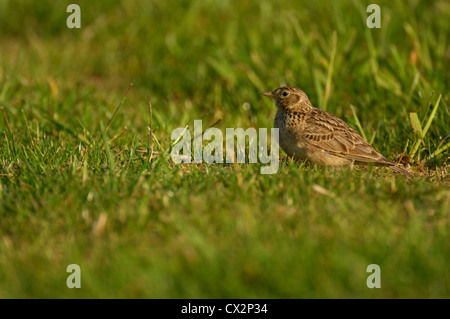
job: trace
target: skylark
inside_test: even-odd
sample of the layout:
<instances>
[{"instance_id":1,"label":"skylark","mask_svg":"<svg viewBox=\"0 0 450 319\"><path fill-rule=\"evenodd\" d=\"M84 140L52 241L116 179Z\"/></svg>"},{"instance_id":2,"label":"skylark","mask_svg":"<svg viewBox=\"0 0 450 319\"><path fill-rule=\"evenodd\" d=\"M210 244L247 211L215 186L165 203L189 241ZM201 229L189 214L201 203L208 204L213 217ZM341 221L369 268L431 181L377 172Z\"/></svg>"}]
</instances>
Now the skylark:
<instances>
[{"instance_id":1,"label":"skylark","mask_svg":"<svg viewBox=\"0 0 450 319\"><path fill-rule=\"evenodd\" d=\"M274 127L279 129L279 139L280 145L287 155L301 161L306 160L322 166L344 166L352 163L359 164L371 163L375 165L385 165L398 172L411 176L409 172L390 161L377 151L343 120L323 110L313 107L308 97L301 89L290 86L285 86L270 92L261 93L275 100L278 109L274 122Z\"/></svg>"}]
</instances>

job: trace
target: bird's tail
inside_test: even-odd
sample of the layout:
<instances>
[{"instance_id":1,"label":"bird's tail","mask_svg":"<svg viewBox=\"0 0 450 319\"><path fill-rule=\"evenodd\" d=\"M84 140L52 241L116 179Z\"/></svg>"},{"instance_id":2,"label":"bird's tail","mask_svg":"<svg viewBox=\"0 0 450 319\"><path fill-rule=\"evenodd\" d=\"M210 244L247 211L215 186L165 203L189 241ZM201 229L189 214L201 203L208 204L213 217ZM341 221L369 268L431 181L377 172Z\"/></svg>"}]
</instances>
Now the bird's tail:
<instances>
[{"instance_id":1,"label":"bird's tail","mask_svg":"<svg viewBox=\"0 0 450 319\"><path fill-rule=\"evenodd\" d=\"M408 176L409 177L414 177L414 175L406 170L394 164L393 165L389 165L388 167L393 170L400 173Z\"/></svg>"}]
</instances>

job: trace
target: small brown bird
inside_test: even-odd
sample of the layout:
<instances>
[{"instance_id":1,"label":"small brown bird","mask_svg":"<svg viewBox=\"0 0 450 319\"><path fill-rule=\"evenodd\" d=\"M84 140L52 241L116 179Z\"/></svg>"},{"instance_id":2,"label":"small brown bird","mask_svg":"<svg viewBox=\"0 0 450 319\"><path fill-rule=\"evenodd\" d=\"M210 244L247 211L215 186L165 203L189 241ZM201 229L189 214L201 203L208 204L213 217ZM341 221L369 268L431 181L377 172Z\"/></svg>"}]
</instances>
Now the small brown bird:
<instances>
[{"instance_id":1,"label":"small brown bird","mask_svg":"<svg viewBox=\"0 0 450 319\"><path fill-rule=\"evenodd\" d=\"M301 89L290 86L285 86L270 92L261 93L275 100L278 109L274 122L274 127L279 129L279 139L280 145L287 155L301 161L306 160L322 166L344 166L352 163L359 164L373 163L375 165L385 165L396 171L409 176L413 176L412 174L388 160L378 152L353 129L341 119L323 110L313 107L308 97Z\"/></svg>"}]
</instances>

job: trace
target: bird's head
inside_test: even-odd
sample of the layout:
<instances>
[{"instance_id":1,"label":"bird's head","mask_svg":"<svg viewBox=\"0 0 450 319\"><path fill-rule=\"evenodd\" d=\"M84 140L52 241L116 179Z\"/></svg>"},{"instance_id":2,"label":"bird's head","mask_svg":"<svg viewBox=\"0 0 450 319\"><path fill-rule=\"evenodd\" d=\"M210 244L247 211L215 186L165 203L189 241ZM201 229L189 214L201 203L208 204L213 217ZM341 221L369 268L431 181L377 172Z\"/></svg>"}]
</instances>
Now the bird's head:
<instances>
[{"instance_id":1,"label":"bird's head","mask_svg":"<svg viewBox=\"0 0 450 319\"><path fill-rule=\"evenodd\" d=\"M296 111L300 112L304 112L313 107L312 106L307 95L300 89L296 87L290 86L284 86L270 92L263 92L262 94L271 98L275 100L277 108L283 111L289 112Z\"/></svg>"}]
</instances>

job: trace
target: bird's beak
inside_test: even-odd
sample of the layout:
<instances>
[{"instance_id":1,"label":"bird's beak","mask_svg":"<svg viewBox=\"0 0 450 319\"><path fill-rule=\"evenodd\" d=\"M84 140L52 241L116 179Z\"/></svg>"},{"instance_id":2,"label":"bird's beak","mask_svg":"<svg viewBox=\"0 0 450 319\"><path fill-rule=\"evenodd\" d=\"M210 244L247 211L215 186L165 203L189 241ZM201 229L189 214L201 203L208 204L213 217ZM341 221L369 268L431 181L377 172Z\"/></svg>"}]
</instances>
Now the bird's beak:
<instances>
[{"instance_id":1,"label":"bird's beak","mask_svg":"<svg viewBox=\"0 0 450 319\"><path fill-rule=\"evenodd\" d=\"M263 92L260 94L262 94L273 99L276 99L277 97L276 95L271 92Z\"/></svg>"}]
</instances>

